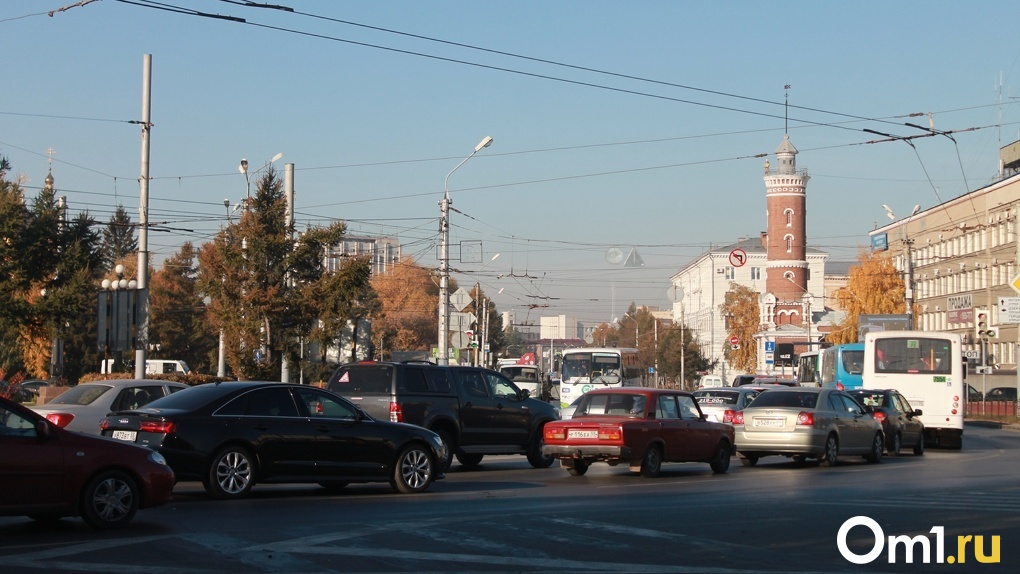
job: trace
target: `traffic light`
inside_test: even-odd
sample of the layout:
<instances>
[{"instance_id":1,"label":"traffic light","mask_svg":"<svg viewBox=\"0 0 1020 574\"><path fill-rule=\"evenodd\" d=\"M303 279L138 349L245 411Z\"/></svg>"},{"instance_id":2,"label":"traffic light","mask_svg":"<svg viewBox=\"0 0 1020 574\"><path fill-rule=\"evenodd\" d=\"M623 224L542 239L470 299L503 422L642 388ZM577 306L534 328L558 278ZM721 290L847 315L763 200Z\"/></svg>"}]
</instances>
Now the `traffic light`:
<instances>
[{"instance_id":1,"label":"traffic light","mask_svg":"<svg viewBox=\"0 0 1020 574\"><path fill-rule=\"evenodd\" d=\"M990 338L996 338L998 335L998 329L996 328L990 327L990 314L988 310L983 308L975 310L975 334L977 338L986 340Z\"/></svg>"}]
</instances>

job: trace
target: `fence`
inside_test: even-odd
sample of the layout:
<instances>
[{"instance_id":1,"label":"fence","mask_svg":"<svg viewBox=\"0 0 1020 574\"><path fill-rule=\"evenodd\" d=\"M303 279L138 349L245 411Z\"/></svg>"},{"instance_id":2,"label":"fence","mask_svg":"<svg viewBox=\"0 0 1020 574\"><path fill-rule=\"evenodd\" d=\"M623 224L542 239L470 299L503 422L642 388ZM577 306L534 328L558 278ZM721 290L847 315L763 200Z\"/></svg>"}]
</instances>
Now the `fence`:
<instances>
[{"instance_id":1,"label":"fence","mask_svg":"<svg viewBox=\"0 0 1020 574\"><path fill-rule=\"evenodd\" d=\"M967 403L966 408L966 414L972 416L994 416L1017 417L1017 401L972 401Z\"/></svg>"}]
</instances>

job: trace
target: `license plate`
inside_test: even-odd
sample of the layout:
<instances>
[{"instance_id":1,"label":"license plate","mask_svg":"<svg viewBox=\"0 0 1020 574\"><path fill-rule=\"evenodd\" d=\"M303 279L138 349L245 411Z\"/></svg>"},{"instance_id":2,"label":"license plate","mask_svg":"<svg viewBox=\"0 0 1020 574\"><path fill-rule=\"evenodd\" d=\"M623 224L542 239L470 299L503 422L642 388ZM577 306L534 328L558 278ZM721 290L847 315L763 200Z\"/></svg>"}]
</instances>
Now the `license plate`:
<instances>
[{"instance_id":1,"label":"license plate","mask_svg":"<svg viewBox=\"0 0 1020 574\"><path fill-rule=\"evenodd\" d=\"M137 431L125 431L119 430L117 431L113 431L112 438L125 441L132 442L136 441Z\"/></svg>"},{"instance_id":2,"label":"license plate","mask_svg":"<svg viewBox=\"0 0 1020 574\"><path fill-rule=\"evenodd\" d=\"M781 427L785 425L785 420L780 418L753 418L753 427Z\"/></svg>"},{"instance_id":3,"label":"license plate","mask_svg":"<svg viewBox=\"0 0 1020 574\"><path fill-rule=\"evenodd\" d=\"M572 429L568 431L568 438L573 439L594 439L598 438L598 431L594 430L574 430Z\"/></svg>"}]
</instances>

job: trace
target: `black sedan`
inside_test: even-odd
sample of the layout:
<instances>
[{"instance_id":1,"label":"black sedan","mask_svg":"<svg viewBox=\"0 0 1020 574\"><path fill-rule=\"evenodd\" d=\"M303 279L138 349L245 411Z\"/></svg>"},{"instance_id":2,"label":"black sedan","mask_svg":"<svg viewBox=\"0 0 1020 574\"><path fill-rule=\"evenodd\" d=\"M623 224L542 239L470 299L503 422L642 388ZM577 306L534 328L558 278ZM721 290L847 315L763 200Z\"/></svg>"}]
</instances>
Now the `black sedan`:
<instances>
[{"instance_id":1,"label":"black sedan","mask_svg":"<svg viewBox=\"0 0 1020 574\"><path fill-rule=\"evenodd\" d=\"M209 493L216 498L241 498L258 482L274 483L314 482L328 488L340 488L355 482L388 482L401 493L422 493L436 479L441 478L448 450L438 435L423 428L406 424L377 421L342 397L315 387L271 382L225 382L201 385L155 400L142 408L110 414L101 424L102 435L151 447L163 455L179 480L201 480Z\"/></svg>"},{"instance_id":2,"label":"black sedan","mask_svg":"<svg viewBox=\"0 0 1020 574\"><path fill-rule=\"evenodd\" d=\"M902 448L912 448L915 455L923 455L925 446L924 439L924 426L919 417L923 414L921 410L914 409L903 395L892 389L878 390L854 389L845 391L860 403L882 424L886 439L886 452L891 456L898 456Z\"/></svg>"}]
</instances>

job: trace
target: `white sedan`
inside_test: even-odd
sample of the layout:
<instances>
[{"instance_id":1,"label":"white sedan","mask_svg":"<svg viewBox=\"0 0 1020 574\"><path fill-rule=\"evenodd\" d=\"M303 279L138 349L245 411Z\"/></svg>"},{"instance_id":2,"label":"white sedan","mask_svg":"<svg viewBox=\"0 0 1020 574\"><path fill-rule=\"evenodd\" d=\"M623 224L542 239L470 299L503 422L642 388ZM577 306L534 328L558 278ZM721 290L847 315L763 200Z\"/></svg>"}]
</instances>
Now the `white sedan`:
<instances>
[{"instance_id":1,"label":"white sedan","mask_svg":"<svg viewBox=\"0 0 1020 574\"><path fill-rule=\"evenodd\" d=\"M100 434L99 422L110 412L137 409L154 400L190 387L182 383L149 379L123 379L86 382L70 388L52 401L32 408L36 412L47 418L52 423L67 430L96 435Z\"/></svg>"}]
</instances>

